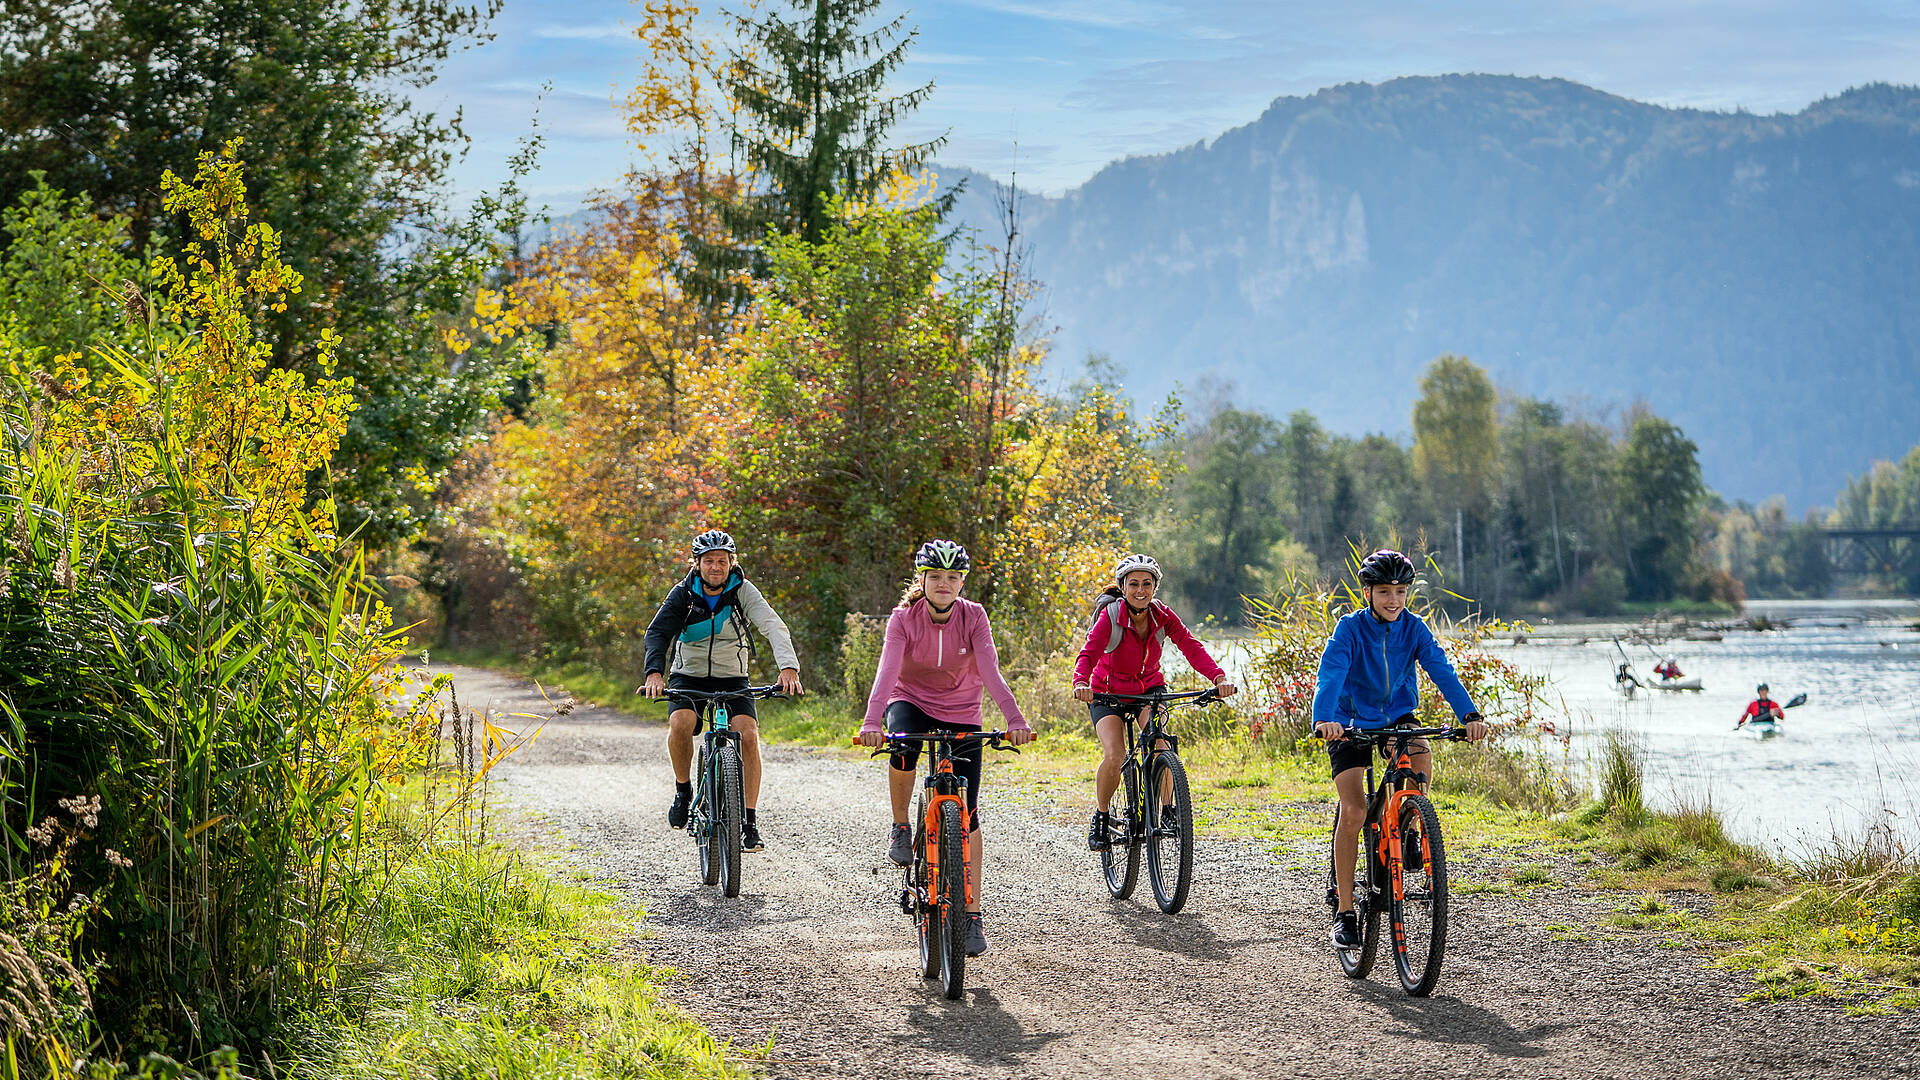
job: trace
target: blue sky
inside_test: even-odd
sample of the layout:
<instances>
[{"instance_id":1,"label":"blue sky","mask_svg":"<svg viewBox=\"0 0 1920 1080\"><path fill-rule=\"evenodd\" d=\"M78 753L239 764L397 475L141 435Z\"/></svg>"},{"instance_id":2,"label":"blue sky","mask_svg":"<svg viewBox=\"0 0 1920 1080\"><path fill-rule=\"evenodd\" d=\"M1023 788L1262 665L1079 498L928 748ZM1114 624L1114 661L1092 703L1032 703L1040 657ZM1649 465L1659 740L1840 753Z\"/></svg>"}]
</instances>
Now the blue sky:
<instances>
[{"instance_id":1,"label":"blue sky","mask_svg":"<svg viewBox=\"0 0 1920 1080\"><path fill-rule=\"evenodd\" d=\"M1920 0L1589 0L1359 1L1307 4L1257 0L952 0L908 5L889 1L882 13L907 12L920 33L900 86L935 80L935 95L901 134L917 140L946 130L951 140L940 159L1004 177L1017 167L1022 184L1052 194L1077 185L1114 159L1175 149L1255 119L1273 99L1350 81L1378 82L1402 75L1477 72L1564 77L1634 99L1676 106L1788 113L1862 82L1920 82ZM607 0L554 4L507 0L492 42L451 59L438 82L414 94L418 105L439 111L463 106L474 146L454 176L463 196L496 182L537 111L548 144L528 190L557 214L569 213L591 189L615 185L631 161L617 107L639 71L638 6Z\"/></svg>"}]
</instances>

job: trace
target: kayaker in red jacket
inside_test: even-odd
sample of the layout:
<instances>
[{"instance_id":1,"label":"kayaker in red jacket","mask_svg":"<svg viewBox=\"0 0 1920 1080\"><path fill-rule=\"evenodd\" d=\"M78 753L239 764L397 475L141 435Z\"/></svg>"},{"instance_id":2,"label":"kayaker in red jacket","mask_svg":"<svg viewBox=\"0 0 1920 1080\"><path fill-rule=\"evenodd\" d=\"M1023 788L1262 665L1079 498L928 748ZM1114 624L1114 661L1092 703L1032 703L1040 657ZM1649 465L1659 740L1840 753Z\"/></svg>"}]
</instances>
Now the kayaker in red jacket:
<instances>
[{"instance_id":1,"label":"kayaker in red jacket","mask_svg":"<svg viewBox=\"0 0 1920 1080\"><path fill-rule=\"evenodd\" d=\"M1769 685L1762 683L1756 687L1757 699L1749 704L1736 727L1744 726L1748 721L1771 720L1779 720L1784 718L1784 711L1780 705L1769 698Z\"/></svg>"},{"instance_id":2,"label":"kayaker in red jacket","mask_svg":"<svg viewBox=\"0 0 1920 1080\"><path fill-rule=\"evenodd\" d=\"M1135 554L1122 559L1115 568L1114 583L1103 593L1075 666L1075 696L1090 705L1090 716L1104 755L1096 777L1097 807L1089 827L1089 848L1101 851L1108 843L1108 807L1120 780L1127 749L1121 710L1109 705L1092 703L1093 693L1148 694L1165 688L1160 664L1164 642L1171 639L1196 671L1213 682L1224 698L1237 692L1224 671L1169 607L1154 599L1161 576L1160 564L1150 556ZM1145 709L1135 712L1136 726L1145 720ZM1171 799L1170 789L1161 792L1163 805Z\"/></svg>"}]
</instances>

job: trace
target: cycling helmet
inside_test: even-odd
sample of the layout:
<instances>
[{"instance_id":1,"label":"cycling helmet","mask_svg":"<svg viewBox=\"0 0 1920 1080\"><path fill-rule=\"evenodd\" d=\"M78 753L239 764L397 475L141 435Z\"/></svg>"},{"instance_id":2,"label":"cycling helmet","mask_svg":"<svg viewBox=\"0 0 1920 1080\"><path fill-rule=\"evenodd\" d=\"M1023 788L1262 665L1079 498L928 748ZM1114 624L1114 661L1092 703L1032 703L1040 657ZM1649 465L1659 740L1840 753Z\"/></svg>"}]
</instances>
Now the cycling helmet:
<instances>
[{"instance_id":1,"label":"cycling helmet","mask_svg":"<svg viewBox=\"0 0 1920 1080\"><path fill-rule=\"evenodd\" d=\"M1124 586L1125 578L1131 573L1137 571L1146 571L1152 575L1157 586L1162 581L1162 569L1153 557L1143 554L1136 553L1128 555L1118 562L1114 569L1114 581L1116 586Z\"/></svg>"},{"instance_id":2,"label":"cycling helmet","mask_svg":"<svg viewBox=\"0 0 1920 1080\"><path fill-rule=\"evenodd\" d=\"M1359 569L1359 579L1364 587L1384 584L1401 584L1412 585L1416 578L1416 570L1413 564L1405 555L1391 549L1381 549L1367 556L1361 563Z\"/></svg>"},{"instance_id":3,"label":"cycling helmet","mask_svg":"<svg viewBox=\"0 0 1920 1080\"><path fill-rule=\"evenodd\" d=\"M697 558L710 551L721 550L730 553L737 553L734 539L726 532L717 529L713 529L701 533L693 539L691 549L693 558Z\"/></svg>"},{"instance_id":4,"label":"cycling helmet","mask_svg":"<svg viewBox=\"0 0 1920 1080\"><path fill-rule=\"evenodd\" d=\"M916 553L914 563L917 570L939 569L966 572L970 567L970 560L964 547L952 541L937 539L923 544Z\"/></svg>"}]
</instances>

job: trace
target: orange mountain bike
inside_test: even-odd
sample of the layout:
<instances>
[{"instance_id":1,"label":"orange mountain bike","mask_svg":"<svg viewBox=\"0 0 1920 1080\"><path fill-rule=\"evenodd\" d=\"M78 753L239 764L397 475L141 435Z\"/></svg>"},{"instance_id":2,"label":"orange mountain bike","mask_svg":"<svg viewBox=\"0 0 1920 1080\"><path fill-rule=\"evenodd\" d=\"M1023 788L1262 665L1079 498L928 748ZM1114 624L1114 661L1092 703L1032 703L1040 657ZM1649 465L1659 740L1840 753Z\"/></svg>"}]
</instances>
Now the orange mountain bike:
<instances>
[{"instance_id":1,"label":"orange mountain bike","mask_svg":"<svg viewBox=\"0 0 1920 1080\"><path fill-rule=\"evenodd\" d=\"M1362 979L1372 970L1379 942L1381 912L1388 912L1398 975L1405 991L1414 996L1430 995L1439 977L1448 931L1448 882L1443 841L1437 812L1418 786L1425 778L1413 769L1410 742L1425 737L1465 740L1462 727L1426 728L1348 729L1345 737L1373 746L1390 744L1389 763L1377 786L1370 752L1367 777L1367 812L1362 834L1364 853L1355 873L1354 896L1364 942L1355 950L1335 950L1344 974Z\"/></svg>"},{"instance_id":2,"label":"orange mountain bike","mask_svg":"<svg viewBox=\"0 0 1920 1080\"><path fill-rule=\"evenodd\" d=\"M905 882L899 900L902 911L917 921L922 977L940 979L945 998L956 1000L963 995L967 926L966 911L976 898L976 872L970 861L965 781L954 771L953 760L958 751L970 743L1018 753L1018 749L1004 742L1005 731L971 733L937 731L926 733L887 733L888 744L872 754L879 757L912 743L926 744L927 775L915 809L914 859L905 872Z\"/></svg>"}]
</instances>

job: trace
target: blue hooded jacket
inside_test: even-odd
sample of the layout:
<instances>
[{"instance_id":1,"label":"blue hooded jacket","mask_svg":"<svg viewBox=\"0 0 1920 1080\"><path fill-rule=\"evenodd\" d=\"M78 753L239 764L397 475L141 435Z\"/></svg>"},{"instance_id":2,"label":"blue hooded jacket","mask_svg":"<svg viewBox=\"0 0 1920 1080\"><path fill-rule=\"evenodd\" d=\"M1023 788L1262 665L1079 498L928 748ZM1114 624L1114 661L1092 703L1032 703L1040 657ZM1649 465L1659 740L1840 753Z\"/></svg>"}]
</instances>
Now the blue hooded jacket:
<instances>
[{"instance_id":1,"label":"blue hooded jacket","mask_svg":"<svg viewBox=\"0 0 1920 1080\"><path fill-rule=\"evenodd\" d=\"M1340 618L1320 660L1313 710L1313 723L1336 722L1348 727L1368 729L1387 727L1418 708L1419 696L1416 663L1425 670L1458 716L1478 711L1430 628L1418 615L1405 611L1393 622L1382 621L1367 607Z\"/></svg>"}]
</instances>

